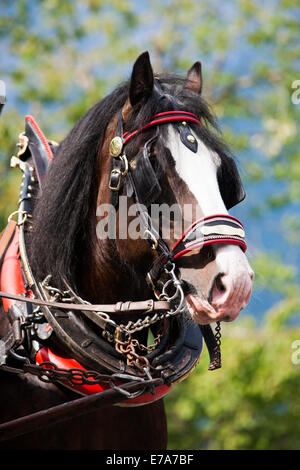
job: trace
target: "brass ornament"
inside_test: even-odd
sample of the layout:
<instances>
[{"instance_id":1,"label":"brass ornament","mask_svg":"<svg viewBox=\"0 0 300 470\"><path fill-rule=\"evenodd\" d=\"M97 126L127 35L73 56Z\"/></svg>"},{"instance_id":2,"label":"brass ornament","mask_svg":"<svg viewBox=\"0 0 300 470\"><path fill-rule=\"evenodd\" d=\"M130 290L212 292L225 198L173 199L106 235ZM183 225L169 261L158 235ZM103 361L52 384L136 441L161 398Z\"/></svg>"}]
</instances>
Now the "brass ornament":
<instances>
[{"instance_id":1,"label":"brass ornament","mask_svg":"<svg viewBox=\"0 0 300 470\"><path fill-rule=\"evenodd\" d=\"M196 142L195 141L195 137L193 135L189 134L187 137L187 140L192 143Z\"/></svg>"},{"instance_id":2,"label":"brass ornament","mask_svg":"<svg viewBox=\"0 0 300 470\"><path fill-rule=\"evenodd\" d=\"M115 157L115 158L119 157L122 151L123 147L123 141L121 137L117 136L113 138L110 143L109 148L111 156Z\"/></svg>"}]
</instances>

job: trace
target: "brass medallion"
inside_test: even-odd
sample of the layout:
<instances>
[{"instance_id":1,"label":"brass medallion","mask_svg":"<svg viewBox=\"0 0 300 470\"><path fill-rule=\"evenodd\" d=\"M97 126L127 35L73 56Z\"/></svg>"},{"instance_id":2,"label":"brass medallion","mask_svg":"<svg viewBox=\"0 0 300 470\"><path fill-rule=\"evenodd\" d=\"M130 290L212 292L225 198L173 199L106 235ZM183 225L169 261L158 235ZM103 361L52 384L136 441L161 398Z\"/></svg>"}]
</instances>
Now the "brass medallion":
<instances>
[{"instance_id":1,"label":"brass medallion","mask_svg":"<svg viewBox=\"0 0 300 470\"><path fill-rule=\"evenodd\" d=\"M116 157L114 158L119 157L120 153L121 154L123 146L123 141L121 137L117 136L111 140L109 148L111 156Z\"/></svg>"}]
</instances>

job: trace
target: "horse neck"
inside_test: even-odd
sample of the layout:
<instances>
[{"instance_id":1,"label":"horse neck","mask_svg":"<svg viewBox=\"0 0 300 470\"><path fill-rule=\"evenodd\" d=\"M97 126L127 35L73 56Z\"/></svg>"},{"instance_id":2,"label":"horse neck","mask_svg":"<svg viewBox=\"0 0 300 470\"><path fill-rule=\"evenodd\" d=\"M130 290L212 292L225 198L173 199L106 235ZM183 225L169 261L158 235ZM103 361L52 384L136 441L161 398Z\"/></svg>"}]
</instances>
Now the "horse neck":
<instances>
[{"instance_id":1,"label":"horse neck","mask_svg":"<svg viewBox=\"0 0 300 470\"><path fill-rule=\"evenodd\" d=\"M123 301L132 300L136 301L151 298L152 294L146 283L145 276L142 266L138 266L127 260L122 258L118 250L117 241L107 239L98 242L89 253L83 251L82 262L80 266L79 288L82 295L88 300L94 303L115 303L119 301ZM140 251L137 246L136 255Z\"/></svg>"}]
</instances>

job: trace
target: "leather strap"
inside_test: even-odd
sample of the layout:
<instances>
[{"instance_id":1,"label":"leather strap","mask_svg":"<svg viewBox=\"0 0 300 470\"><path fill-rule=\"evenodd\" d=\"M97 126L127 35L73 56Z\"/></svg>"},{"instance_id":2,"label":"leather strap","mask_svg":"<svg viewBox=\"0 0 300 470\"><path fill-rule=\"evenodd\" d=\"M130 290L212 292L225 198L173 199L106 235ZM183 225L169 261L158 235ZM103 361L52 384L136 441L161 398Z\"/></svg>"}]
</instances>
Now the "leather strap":
<instances>
[{"instance_id":1,"label":"leather strap","mask_svg":"<svg viewBox=\"0 0 300 470\"><path fill-rule=\"evenodd\" d=\"M5 253L13 236L16 227L16 223L14 220L10 220L7 226L0 236L0 264Z\"/></svg>"},{"instance_id":2,"label":"leather strap","mask_svg":"<svg viewBox=\"0 0 300 470\"><path fill-rule=\"evenodd\" d=\"M173 122L183 122L181 121L197 123L201 127L201 123L196 115L192 113L183 111L169 111L154 115L149 122L140 128L132 132L126 132L123 136L124 146L132 138L138 134L149 128L157 125L162 124Z\"/></svg>"},{"instance_id":3,"label":"leather strap","mask_svg":"<svg viewBox=\"0 0 300 470\"><path fill-rule=\"evenodd\" d=\"M119 302L115 304L86 304L54 302L30 298L19 295L11 294L0 291L0 297L8 298L14 300L41 306L67 310L88 311L111 313L130 312L138 312L136 313L144 312L148 314L152 312L163 312L170 309L170 304L165 301L155 301L151 299L145 301L133 302Z\"/></svg>"}]
</instances>

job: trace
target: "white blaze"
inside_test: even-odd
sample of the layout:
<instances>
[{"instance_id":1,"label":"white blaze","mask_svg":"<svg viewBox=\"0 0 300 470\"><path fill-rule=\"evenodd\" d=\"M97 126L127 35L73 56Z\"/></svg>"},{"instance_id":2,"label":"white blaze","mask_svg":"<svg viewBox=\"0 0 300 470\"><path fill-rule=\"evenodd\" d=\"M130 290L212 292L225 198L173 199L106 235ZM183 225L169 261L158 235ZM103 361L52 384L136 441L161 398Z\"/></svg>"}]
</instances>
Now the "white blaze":
<instances>
[{"instance_id":1,"label":"white blaze","mask_svg":"<svg viewBox=\"0 0 300 470\"><path fill-rule=\"evenodd\" d=\"M198 150L196 154L190 150L182 143L178 132L173 126L169 126L169 138L166 144L170 151L176 164L175 168L179 176L186 184L199 204L203 217L216 214L228 214L221 196L217 180L217 167L220 162L220 157L210 150L198 139Z\"/></svg>"}]
</instances>

